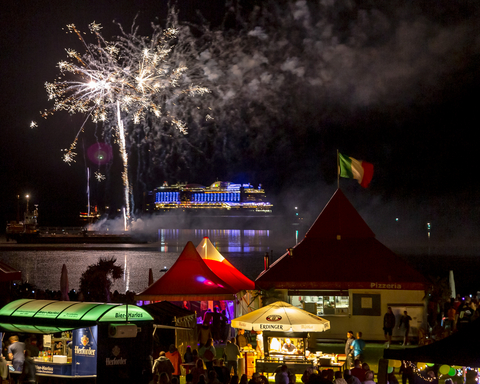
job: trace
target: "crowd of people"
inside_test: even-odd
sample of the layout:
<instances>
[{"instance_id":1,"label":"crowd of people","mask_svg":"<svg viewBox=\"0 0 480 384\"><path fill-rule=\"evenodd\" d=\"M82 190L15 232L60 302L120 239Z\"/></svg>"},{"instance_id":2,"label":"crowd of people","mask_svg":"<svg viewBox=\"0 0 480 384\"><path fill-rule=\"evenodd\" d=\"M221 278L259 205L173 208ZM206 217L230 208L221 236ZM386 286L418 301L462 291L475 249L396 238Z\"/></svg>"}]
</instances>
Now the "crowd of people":
<instances>
[{"instance_id":1,"label":"crowd of people","mask_svg":"<svg viewBox=\"0 0 480 384\"><path fill-rule=\"evenodd\" d=\"M375 384L374 379L374 372L372 371L367 363L362 363L359 359L355 359L353 369L347 369L342 372L340 371L334 371L331 369L326 369L315 374L311 368L306 370L302 376L301 380L303 384ZM275 376L275 384L294 384L296 379L294 374L288 374L288 369L286 365L283 365ZM389 384L398 384L394 375L391 380L389 374Z\"/></svg>"},{"instance_id":2,"label":"crowd of people","mask_svg":"<svg viewBox=\"0 0 480 384\"><path fill-rule=\"evenodd\" d=\"M229 339L231 330L230 323L227 313L225 309L221 310L218 306L215 306L212 312L209 307L204 314L203 320L203 324L200 331L200 338L199 340L200 344L204 344L207 338L212 338L215 343L223 343Z\"/></svg>"},{"instance_id":3,"label":"crowd of people","mask_svg":"<svg viewBox=\"0 0 480 384\"><path fill-rule=\"evenodd\" d=\"M257 381L247 380L247 375L238 376L238 360L241 355L237 339L244 341L241 332L238 336L229 339L223 349L222 358L217 358L217 351L214 345L214 340L210 337L203 343L199 344L199 349L193 349L188 346L182 360L182 358L173 344L167 353L161 351L158 358L153 361L152 371L154 378L154 383L169 384L179 384L182 362L186 368L186 384L249 384L257 383ZM268 384L268 380L264 383Z\"/></svg>"}]
</instances>

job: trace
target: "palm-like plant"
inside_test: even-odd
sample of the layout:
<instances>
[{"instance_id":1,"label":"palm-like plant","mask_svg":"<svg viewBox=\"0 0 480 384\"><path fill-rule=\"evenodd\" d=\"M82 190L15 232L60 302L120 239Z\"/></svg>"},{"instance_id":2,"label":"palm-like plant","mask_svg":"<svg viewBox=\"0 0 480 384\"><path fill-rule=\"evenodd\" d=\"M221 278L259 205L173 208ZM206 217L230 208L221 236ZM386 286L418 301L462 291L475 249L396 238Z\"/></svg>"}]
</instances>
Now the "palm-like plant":
<instances>
[{"instance_id":1,"label":"palm-like plant","mask_svg":"<svg viewBox=\"0 0 480 384\"><path fill-rule=\"evenodd\" d=\"M111 302L111 295L110 290L115 281L121 277L123 273L123 269L121 266L115 265L116 259L112 257L110 258L100 258L98 262L95 264L88 266L86 271L82 275L80 281L80 290L86 301L98 301Z\"/></svg>"}]
</instances>

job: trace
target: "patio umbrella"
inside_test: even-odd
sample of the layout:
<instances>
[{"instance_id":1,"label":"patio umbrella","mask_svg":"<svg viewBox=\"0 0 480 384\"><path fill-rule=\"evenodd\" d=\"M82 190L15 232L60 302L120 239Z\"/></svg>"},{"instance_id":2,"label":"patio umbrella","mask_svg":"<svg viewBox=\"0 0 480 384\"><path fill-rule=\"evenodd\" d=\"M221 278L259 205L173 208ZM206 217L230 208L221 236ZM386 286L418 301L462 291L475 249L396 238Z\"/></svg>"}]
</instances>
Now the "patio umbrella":
<instances>
[{"instance_id":1,"label":"patio umbrella","mask_svg":"<svg viewBox=\"0 0 480 384\"><path fill-rule=\"evenodd\" d=\"M450 270L449 273L449 283L451 291L451 298L455 298L456 296L456 289L455 285L454 274L453 270Z\"/></svg>"},{"instance_id":2,"label":"patio umbrella","mask_svg":"<svg viewBox=\"0 0 480 384\"><path fill-rule=\"evenodd\" d=\"M232 320L231 325L234 328L257 331L301 332L322 332L330 329L330 323L329 321L298 308L288 303L279 301Z\"/></svg>"},{"instance_id":3,"label":"patio umbrella","mask_svg":"<svg viewBox=\"0 0 480 384\"><path fill-rule=\"evenodd\" d=\"M60 282L60 286L61 296L63 301L70 301L68 293L69 291L68 273L67 268L65 264L63 264L61 274Z\"/></svg>"}]
</instances>

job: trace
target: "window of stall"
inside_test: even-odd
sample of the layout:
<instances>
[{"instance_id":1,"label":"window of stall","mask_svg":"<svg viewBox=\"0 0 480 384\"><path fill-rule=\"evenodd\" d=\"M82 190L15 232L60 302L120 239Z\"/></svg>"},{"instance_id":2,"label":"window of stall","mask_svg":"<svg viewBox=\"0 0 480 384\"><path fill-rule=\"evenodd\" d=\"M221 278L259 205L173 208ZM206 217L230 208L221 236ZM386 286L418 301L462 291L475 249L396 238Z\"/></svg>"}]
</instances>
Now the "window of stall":
<instances>
[{"instance_id":1,"label":"window of stall","mask_svg":"<svg viewBox=\"0 0 480 384\"><path fill-rule=\"evenodd\" d=\"M350 311L350 298L347 291L311 291L313 292L304 291L302 292L289 292L290 300L291 304L299 308L301 308L318 316L326 316L333 315L342 316L349 315Z\"/></svg>"},{"instance_id":2,"label":"window of stall","mask_svg":"<svg viewBox=\"0 0 480 384\"><path fill-rule=\"evenodd\" d=\"M292 337L288 337L268 336L267 338L268 354L271 356L276 356L282 355L305 356L305 345L304 338Z\"/></svg>"}]
</instances>

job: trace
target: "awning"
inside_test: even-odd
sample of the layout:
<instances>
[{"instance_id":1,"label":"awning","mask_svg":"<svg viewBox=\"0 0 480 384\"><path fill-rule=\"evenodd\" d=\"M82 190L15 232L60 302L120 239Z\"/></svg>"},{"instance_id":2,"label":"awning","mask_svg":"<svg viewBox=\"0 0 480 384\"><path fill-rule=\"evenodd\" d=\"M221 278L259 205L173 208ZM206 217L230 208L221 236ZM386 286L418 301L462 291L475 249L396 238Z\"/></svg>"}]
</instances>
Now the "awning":
<instances>
[{"instance_id":1,"label":"awning","mask_svg":"<svg viewBox=\"0 0 480 384\"><path fill-rule=\"evenodd\" d=\"M40 333L54 333L72 329L91 326L100 323L112 323L130 322L137 323L153 321L153 317L143 309L134 305L77 302L44 300L21 299L10 303L4 306L0 311L0 328L6 331Z\"/></svg>"},{"instance_id":2,"label":"awning","mask_svg":"<svg viewBox=\"0 0 480 384\"><path fill-rule=\"evenodd\" d=\"M213 272L199 255L192 242L189 241L173 266L158 280L138 295L136 297L137 300L163 300L174 301L219 300L234 300L237 290L230 286Z\"/></svg>"},{"instance_id":3,"label":"awning","mask_svg":"<svg viewBox=\"0 0 480 384\"><path fill-rule=\"evenodd\" d=\"M21 271L19 271L2 262L0 262L0 282L10 281L17 280L21 280L22 276Z\"/></svg>"},{"instance_id":4,"label":"awning","mask_svg":"<svg viewBox=\"0 0 480 384\"><path fill-rule=\"evenodd\" d=\"M204 237L196 249L199 254L208 267L220 278L230 286L238 291L247 290L255 290L255 283L244 275L236 268L217 250L208 237Z\"/></svg>"}]
</instances>

